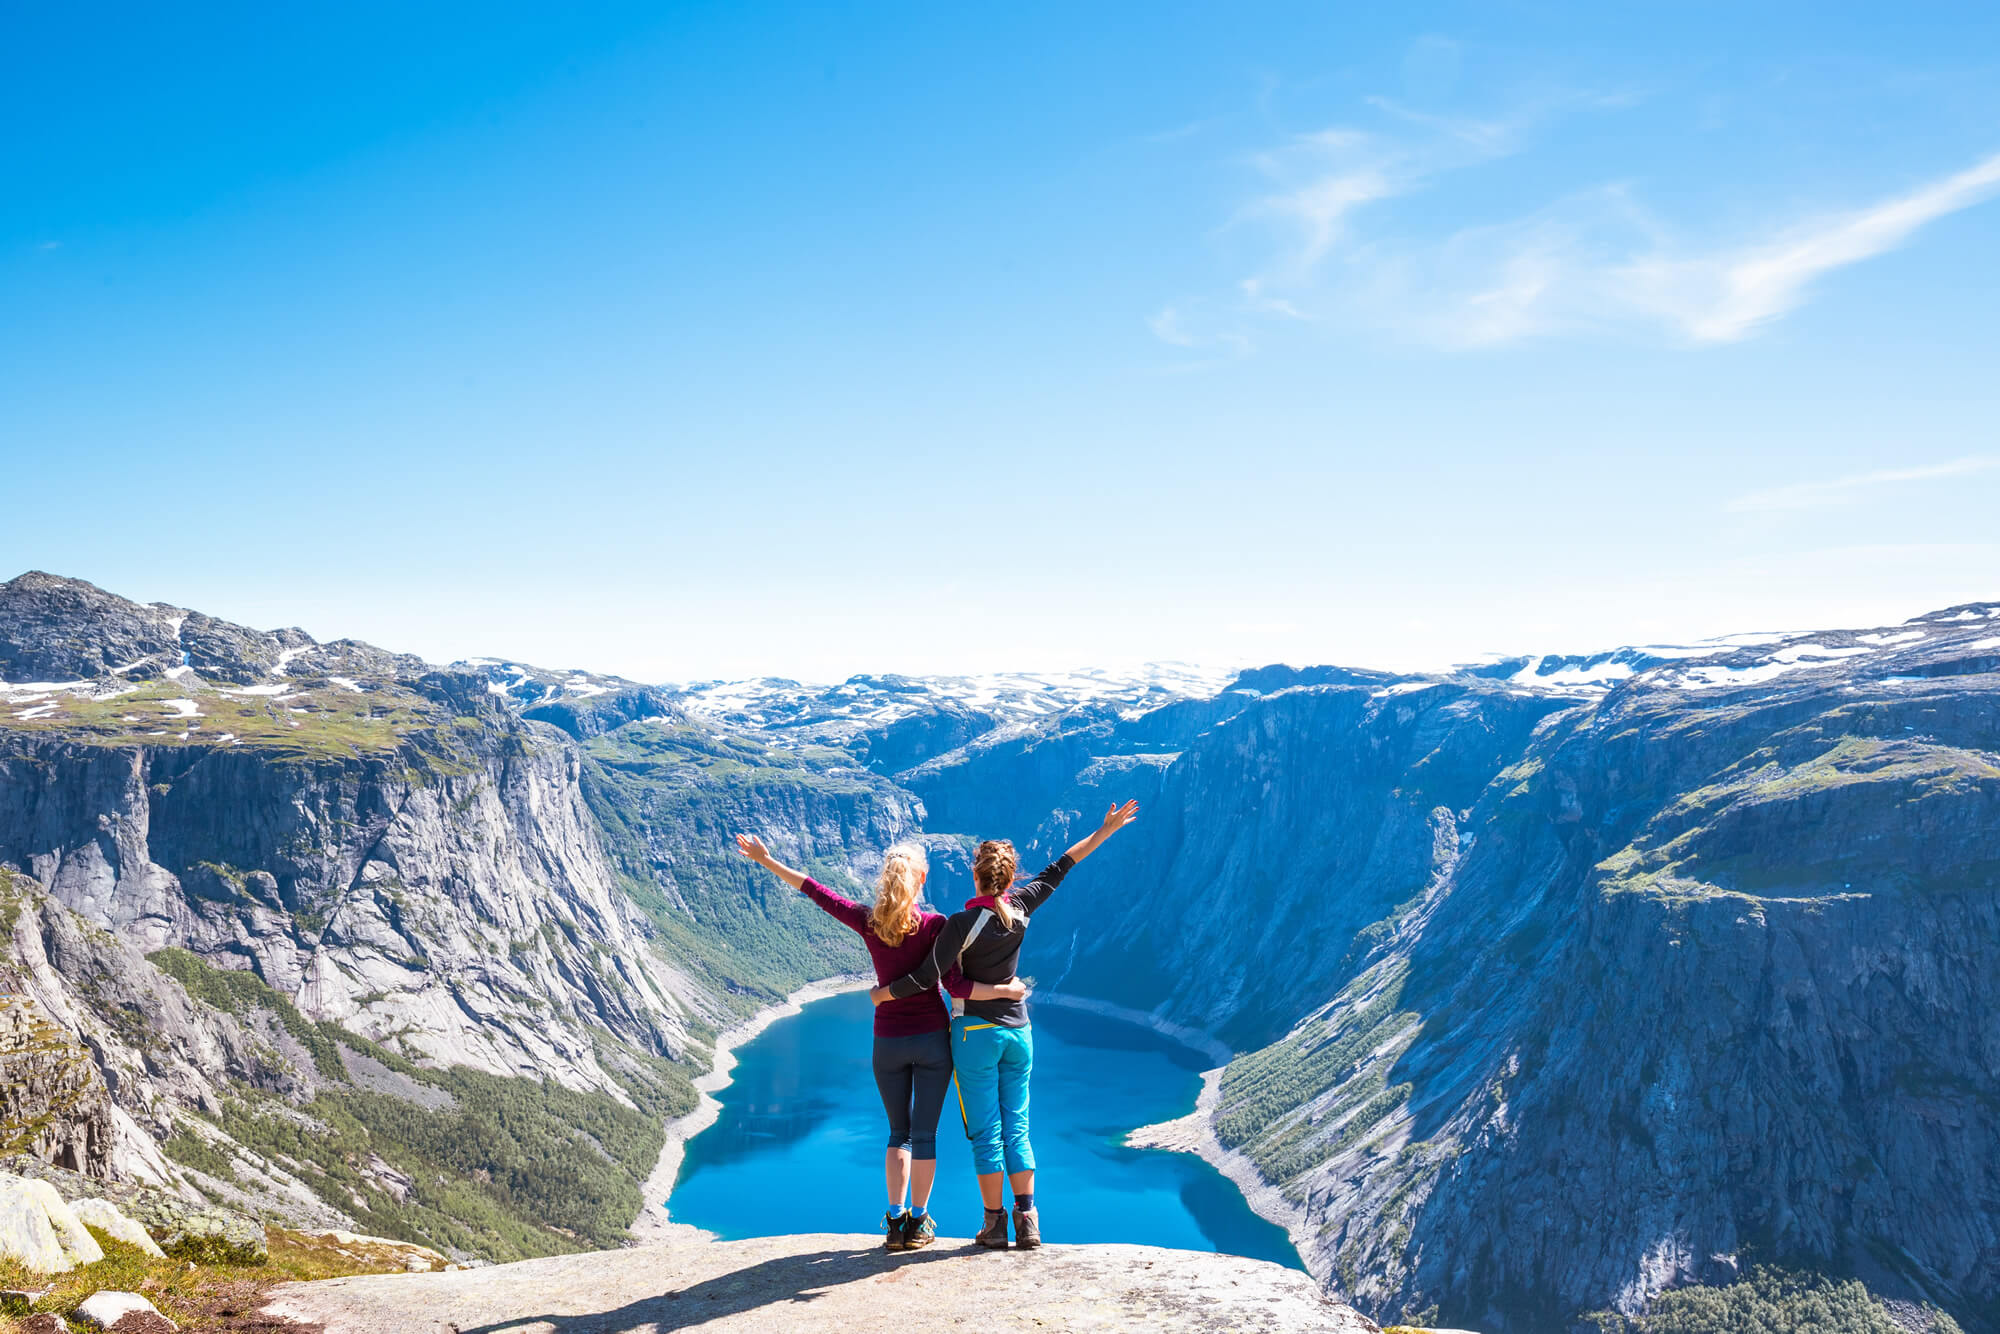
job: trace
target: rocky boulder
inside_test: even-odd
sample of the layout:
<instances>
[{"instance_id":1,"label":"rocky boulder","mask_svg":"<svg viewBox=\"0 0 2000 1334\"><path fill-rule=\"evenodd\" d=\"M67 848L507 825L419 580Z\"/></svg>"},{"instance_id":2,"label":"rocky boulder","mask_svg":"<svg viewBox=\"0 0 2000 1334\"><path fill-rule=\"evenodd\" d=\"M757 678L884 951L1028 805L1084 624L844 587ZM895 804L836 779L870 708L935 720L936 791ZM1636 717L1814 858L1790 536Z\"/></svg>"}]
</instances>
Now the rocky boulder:
<instances>
[{"instance_id":1,"label":"rocky boulder","mask_svg":"<svg viewBox=\"0 0 2000 1334\"><path fill-rule=\"evenodd\" d=\"M159 1312L147 1298L135 1293L105 1290L93 1294L78 1306L75 1313L76 1321L88 1328L112 1331L116 1334L173 1334L179 1327Z\"/></svg>"},{"instance_id":2,"label":"rocky boulder","mask_svg":"<svg viewBox=\"0 0 2000 1334\"><path fill-rule=\"evenodd\" d=\"M48 1183L0 1173L0 1254L38 1273L59 1273L103 1259L103 1250L57 1192Z\"/></svg>"},{"instance_id":3,"label":"rocky boulder","mask_svg":"<svg viewBox=\"0 0 2000 1334\"><path fill-rule=\"evenodd\" d=\"M105 1202L145 1229L166 1255L198 1261L256 1265L268 1260L268 1246L263 1225L249 1216L214 1205L192 1202L171 1192L130 1182L103 1182L51 1167L37 1160L19 1157L0 1161L0 1167L49 1186L60 1198Z\"/></svg>"},{"instance_id":4,"label":"rocky boulder","mask_svg":"<svg viewBox=\"0 0 2000 1334\"><path fill-rule=\"evenodd\" d=\"M153 1258L164 1258L164 1252L140 1224L125 1214L108 1200L93 1197L74 1201L70 1207L81 1222L114 1239L133 1246Z\"/></svg>"}]
</instances>

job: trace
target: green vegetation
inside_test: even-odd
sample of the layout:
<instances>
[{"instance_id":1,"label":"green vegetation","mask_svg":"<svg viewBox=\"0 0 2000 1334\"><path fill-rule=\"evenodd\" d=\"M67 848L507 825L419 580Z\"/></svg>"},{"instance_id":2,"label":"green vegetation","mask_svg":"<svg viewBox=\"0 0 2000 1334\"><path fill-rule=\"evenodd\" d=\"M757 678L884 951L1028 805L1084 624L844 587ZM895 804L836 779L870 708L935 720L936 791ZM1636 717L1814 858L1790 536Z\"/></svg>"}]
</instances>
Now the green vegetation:
<instances>
[{"instance_id":1,"label":"green vegetation","mask_svg":"<svg viewBox=\"0 0 2000 1334\"><path fill-rule=\"evenodd\" d=\"M666 1120L691 1110L697 1099L685 1069L657 1057L607 1045L598 1055L636 1105L628 1107L606 1093L573 1091L551 1082L501 1077L467 1069L430 1070L328 1021L310 1022L286 998L249 973L216 969L184 950L167 949L148 957L199 1000L238 1016L267 1011L311 1052L322 1086L314 1100L296 1111L247 1086L224 1110L218 1125L244 1147L305 1165L300 1174L333 1204L379 1234L504 1260L618 1243L643 1204L640 1188L658 1158ZM346 1076L341 1047L371 1057L396 1073L449 1095L449 1104L435 1111L395 1096L354 1087ZM185 1131L166 1146L177 1161L226 1180L233 1175L226 1155ZM409 1182L398 1199L390 1176L372 1165L377 1157Z\"/></svg>"},{"instance_id":2,"label":"green vegetation","mask_svg":"<svg viewBox=\"0 0 2000 1334\"><path fill-rule=\"evenodd\" d=\"M1215 1122L1219 1140L1246 1153L1268 1180L1288 1181L1358 1141L1409 1098L1409 1084L1386 1085L1385 1072L1416 1033L1420 1016L1400 1007L1406 976L1399 965L1371 999L1357 1009L1310 1019L1278 1042L1231 1062L1221 1080L1221 1108ZM1341 1094L1319 1115L1308 1119L1303 1108L1337 1086Z\"/></svg>"},{"instance_id":3,"label":"green vegetation","mask_svg":"<svg viewBox=\"0 0 2000 1334\"><path fill-rule=\"evenodd\" d=\"M190 952L174 946L147 955L150 962L182 985L192 997L227 1013L241 1017L256 1009L272 1012L287 1031L305 1046L320 1077L339 1081L346 1077L338 1048L340 1042L356 1045L361 1041L333 1023L308 1021L288 998L248 971L216 969Z\"/></svg>"},{"instance_id":4,"label":"green vegetation","mask_svg":"<svg viewBox=\"0 0 2000 1334\"><path fill-rule=\"evenodd\" d=\"M300 1117L249 1096L227 1106L220 1124L231 1136L248 1147L310 1165L302 1175L327 1197L373 1231L443 1249L454 1247L500 1261L619 1244L643 1203L640 1187L658 1158L665 1119L692 1109L695 1099L685 1075L627 1085L640 1107L628 1108L606 1094L577 1092L549 1082L504 1078L459 1067L444 1071L422 1070L376 1047L369 1053L453 1097L453 1107L433 1111L391 1095L344 1087L323 1089ZM378 1157L408 1179L400 1200L372 1161Z\"/></svg>"},{"instance_id":5,"label":"green vegetation","mask_svg":"<svg viewBox=\"0 0 2000 1334\"><path fill-rule=\"evenodd\" d=\"M162 1145L164 1152L175 1161L185 1166L225 1181L236 1180L236 1174L230 1157L205 1139L187 1130L181 1130Z\"/></svg>"},{"instance_id":6,"label":"green vegetation","mask_svg":"<svg viewBox=\"0 0 2000 1334\"><path fill-rule=\"evenodd\" d=\"M479 763L472 749L493 720L457 715L447 706L399 682L375 680L363 691L351 690L323 678L299 678L285 695L252 695L195 680L154 680L118 687L105 694L55 692L42 702L51 712L29 719L0 713L0 733L51 736L94 745L208 749L223 746L248 748L283 761L306 762L396 755L403 759L402 777L417 786L473 772ZM149 789L157 799L171 795L172 784L157 781ZM520 738L509 729L506 740L518 750ZM192 702L198 712L187 717L183 701Z\"/></svg>"},{"instance_id":7,"label":"green vegetation","mask_svg":"<svg viewBox=\"0 0 2000 1334\"><path fill-rule=\"evenodd\" d=\"M0 1300L0 1334L16 1334L21 1316L49 1311L67 1318L91 1294L104 1289L141 1293L184 1330L271 1328L262 1321L239 1325L238 1319L262 1307L266 1290L280 1283L362 1274L406 1272L409 1250L366 1243L341 1245L330 1238L275 1228L267 1229L269 1261L254 1267L208 1262L191 1263L181 1256L158 1260L93 1228L91 1232L105 1253L104 1260L54 1276L32 1272L11 1257L0 1255L0 1288L23 1295Z\"/></svg>"},{"instance_id":8,"label":"green vegetation","mask_svg":"<svg viewBox=\"0 0 2000 1334\"><path fill-rule=\"evenodd\" d=\"M0 867L0 939L10 937L28 894L28 887L34 883L4 867Z\"/></svg>"},{"instance_id":9,"label":"green vegetation","mask_svg":"<svg viewBox=\"0 0 2000 1334\"><path fill-rule=\"evenodd\" d=\"M745 1013L814 979L865 967L865 956L853 936L771 877L741 861L729 843L731 834L789 820L818 804L874 801L880 784L852 769L849 757L828 751L784 752L663 720L643 720L586 741L582 788L622 888L658 928L657 947ZM841 867L809 863L804 869L828 883L863 896Z\"/></svg>"},{"instance_id":10,"label":"green vegetation","mask_svg":"<svg viewBox=\"0 0 2000 1334\"><path fill-rule=\"evenodd\" d=\"M1907 1330L1859 1280L1837 1280L1812 1272L1760 1266L1741 1281L1726 1286L1681 1288L1659 1294L1644 1315L1632 1320L1613 1312L1597 1312L1585 1318L1603 1334L1772 1334L1907 1334ZM1961 1334L1959 1325L1948 1314L1932 1309L1927 1312L1931 1321L1930 1334Z\"/></svg>"},{"instance_id":11,"label":"green vegetation","mask_svg":"<svg viewBox=\"0 0 2000 1334\"><path fill-rule=\"evenodd\" d=\"M1531 756L1502 771L1495 779L1496 784L1512 782L1512 786L1506 795L1510 799L1527 795L1535 778L1543 771L1544 763L1539 756Z\"/></svg>"},{"instance_id":12,"label":"green vegetation","mask_svg":"<svg viewBox=\"0 0 2000 1334\"><path fill-rule=\"evenodd\" d=\"M1596 865L1603 894L1645 894L1672 904L1733 894L1754 907L1759 898L1823 897L1848 892L1949 892L1980 884L2000 884L2000 857L1957 862L1948 876L1927 878L1919 868L1920 859L1897 854L1887 842L1870 850L1873 839L1852 839L1815 860L1803 850L1796 856L1767 850L1766 827L1781 837L1792 822L1833 818L1827 803L1850 825L1870 825L1888 834L1924 827L1927 804L1961 802L2000 790L2000 768L1983 752L1913 739L1828 734L1826 718L1783 734L1664 809L1639 838ZM1811 814L1786 804L1810 800Z\"/></svg>"}]
</instances>

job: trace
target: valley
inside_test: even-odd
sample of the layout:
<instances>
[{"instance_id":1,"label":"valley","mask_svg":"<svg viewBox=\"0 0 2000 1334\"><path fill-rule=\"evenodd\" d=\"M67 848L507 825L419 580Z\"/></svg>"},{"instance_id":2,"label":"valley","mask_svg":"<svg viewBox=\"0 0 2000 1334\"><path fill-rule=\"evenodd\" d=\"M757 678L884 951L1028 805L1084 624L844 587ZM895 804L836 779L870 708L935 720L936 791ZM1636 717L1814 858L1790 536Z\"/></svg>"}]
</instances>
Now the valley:
<instances>
[{"instance_id":1,"label":"valley","mask_svg":"<svg viewBox=\"0 0 2000 1334\"><path fill-rule=\"evenodd\" d=\"M642 1207L666 1120L688 1110L718 1034L805 984L864 966L852 937L734 856L726 836L750 828L819 877L862 894L888 843L922 838L941 905L965 897L972 842L1005 835L1033 865L1070 843L1113 797L1141 800L1139 832L1110 846L1035 918L1029 969L1037 987L1208 1035L1235 1053L1215 1083L1212 1130L1268 1183L1259 1198L1320 1285L1377 1320L1502 1331L1641 1316L1673 1288L1732 1285L1767 1263L1857 1279L1934 1326L1993 1327L2000 1290L2000 855L2000 604L1956 606L1893 626L1510 659L1425 675L1280 665L1224 676L1172 665L1123 674L659 685L484 659L445 666L296 630L257 631L36 573L0 586L0 990L31 1003L77 1081L60 1105L10 1107L19 1145L272 1219L405 1237L470 1262L613 1246Z\"/></svg>"}]
</instances>

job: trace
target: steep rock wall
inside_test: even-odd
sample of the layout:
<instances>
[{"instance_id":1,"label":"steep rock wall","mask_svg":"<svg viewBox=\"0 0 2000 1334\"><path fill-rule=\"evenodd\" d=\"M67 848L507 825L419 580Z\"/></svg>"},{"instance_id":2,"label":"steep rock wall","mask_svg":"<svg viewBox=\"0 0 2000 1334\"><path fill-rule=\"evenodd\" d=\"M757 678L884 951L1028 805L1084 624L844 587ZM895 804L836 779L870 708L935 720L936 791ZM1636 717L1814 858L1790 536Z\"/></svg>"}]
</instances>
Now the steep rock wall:
<instances>
[{"instance_id":1,"label":"steep rock wall","mask_svg":"<svg viewBox=\"0 0 2000 1334\"><path fill-rule=\"evenodd\" d=\"M243 748L104 746L59 739L15 738L0 756L0 862L21 866L65 906L146 951L177 944L222 965L249 968L314 1018L331 1018L435 1060L611 1091L594 1051L603 1032L653 1053L681 1050L691 987L646 947L647 923L615 887L577 783L580 758L561 733L492 711L461 731L459 754L446 760L409 745L387 754L295 760Z\"/></svg>"},{"instance_id":2,"label":"steep rock wall","mask_svg":"<svg viewBox=\"0 0 2000 1334\"><path fill-rule=\"evenodd\" d=\"M1384 930L1353 982L1277 1045L1231 1066L1218 1124L1296 1203L1314 1269L1366 1310L1394 1316L1439 1308L1444 1322L1533 1329L1596 1305L1636 1311L1665 1286L1726 1279L1755 1257L1855 1270L1890 1290L1976 1316L2000 1289L1992 1200L2000 1188L2000 1036L2000 886L1988 850L2000 825L1998 743L1989 676L1953 688L1829 686L1699 699L1638 688L1556 721L1484 793L1462 828L1463 855Z\"/></svg>"}]
</instances>

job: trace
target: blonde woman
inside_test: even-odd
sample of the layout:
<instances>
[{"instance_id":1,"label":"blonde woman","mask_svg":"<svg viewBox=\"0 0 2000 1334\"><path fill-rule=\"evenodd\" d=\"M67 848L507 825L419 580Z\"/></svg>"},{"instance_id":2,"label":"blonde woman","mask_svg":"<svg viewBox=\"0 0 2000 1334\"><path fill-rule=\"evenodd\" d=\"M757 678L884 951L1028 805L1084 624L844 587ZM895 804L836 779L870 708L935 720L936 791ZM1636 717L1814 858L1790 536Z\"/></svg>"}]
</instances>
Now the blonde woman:
<instances>
[{"instance_id":1,"label":"blonde woman","mask_svg":"<svg viewBox=\"0 0 2000 1334\"><path fill-rule=\"evenodd\" d=\"M927 1209L936 1171L936 1130L952 1077L951 1015L933 979L929 988L913 988L902 998L875 1008L873 1069L890 1125L884 1166L889 1208L884 1218L886 1250L908 1250L930 1245L937 1228ZM900 843L887 851L873 907L865 908L775 859L756 835L737 835L739 852L809 897L828 914L858 933L869 951L878 985L903 976L928 956L947 919L920 905L929 865L921 846ZM964 982L956 967L947 969L941 979L955 997L993 1001L1023 997L1026 988L1010 978L977 986Z\"/></svg>"},{"instance_id":2,"label":"blonde woman","mask_svg":"<svg viewBox=\"0 0 2000 1334\"><path fill-rule=\"evenodd\" d=\"M1029 1137L1029 1084L1034 1050L1026 1002L1008 995L990 1001L974 989L964 1015L952 1021L952 1047L961 1104L985 1211L985 1222L974 1241L993 1250L1008 1248L1008 1215L1002 1207L1003 1168L1014 1195L1014 1246L1029 1250L1042 1244L1034 1199L1035 1161ZM1014 979L1029 917L1048 899L1069 871L1138 815L1137 801L1111 806L1099 827L1028 883L1016 885L1017 855L1011 842L990 839L979 846L973 868L979 894L948 920L921 965L870 993L880 1012L916 995L935 994L940 976L957 967L967 979Z\"/></svg>"}]
</instances>

